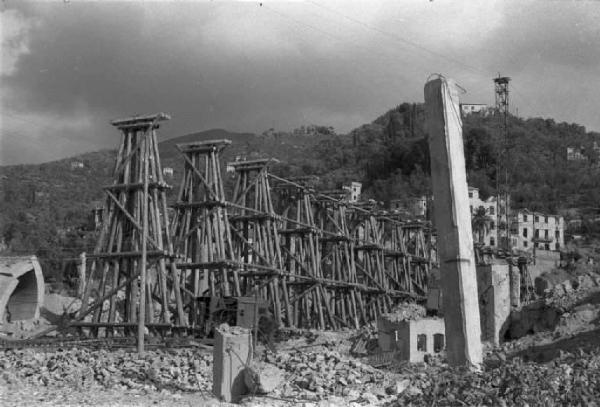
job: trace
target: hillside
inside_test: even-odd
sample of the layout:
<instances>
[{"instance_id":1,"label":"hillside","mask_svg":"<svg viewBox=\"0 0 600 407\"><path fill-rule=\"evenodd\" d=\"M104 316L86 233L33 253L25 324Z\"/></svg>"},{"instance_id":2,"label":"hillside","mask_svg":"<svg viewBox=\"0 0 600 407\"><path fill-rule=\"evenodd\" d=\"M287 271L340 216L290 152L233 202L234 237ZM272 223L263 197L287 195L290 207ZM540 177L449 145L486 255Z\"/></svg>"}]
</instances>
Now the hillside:
<instances>
[{"instance_id":1,"label":"hillside","mask_svg":"<svg viewBox=\"0 0 600 407\"><path fill-rule=\"evenodd\" d=\"M105 198L102 187L111 183L116 150L104 150L37 165L0 166L0 252L15 254L37 254L42 260L45 269L62 270L66 259L75 257L82 251L93 249L94 241L90 216L92 208L102 204ZM334 135L327 133L304 132L286 133L270 131L260 135L245 133L233 133L219 128L168 139L159 143L162 166L174 168L174 176L165 180L173 187L168 194L169 202L174 200L183 168L183 161L175 144L202 140L229 139L233 144L223 152L222 165L237 158L276 157L282 161L278 172L287 174L303 172L304 157L310 156L317 143ZM83 163L83 168L72 167L73 163ZM232 180L227 176L224 181L229 185Z\"/></svg>"},{"instance_id":2,"label":"hillside","mask_svg":"<svg viewBox=\"0 0 600 407\"><path fill-rule=\"evenodd\" d=\"M174 187L169 194L169 201L174 200L184 164L175 145L191 141L227 138L233 142L223 153L223 164L236 158L274 157L282 161L271 170L279 176L318 175L321 188L338 188L351 181L363 182L364 196L386 203L390 200L430 193L429 156L422 105L404 103L346 135L337 135L328 127L311 126L290 132L277 132L271 129L260 135L215 129L165 140L159 144L162 166L174 168L174 175L166 180ZM102 186L110 183L115 151L104 150L39 165L24 165L0 167L2 182L0 189L0 250L9 253L37 253L53 269L61 269L63 260L93 247L94 237L90 230L90 210L104 200ZM513 207L552 212L566 211L595 213L600 197L599 156L593 148L594 142L600 142L600 135L575 124L557 123L549 119L526 119L510 116L509 152L506 156ZM495 193L499 154L504 146L495 115L470 115L464 118L463 131L469 184L480 188L482 196ZM567 147L581 148L584 153L581 160L567 161ZM71 168L74 162L83 162L83 168ZM232 177L225 177L226 189L231 185Z\"/></svg>"}]
</instances>

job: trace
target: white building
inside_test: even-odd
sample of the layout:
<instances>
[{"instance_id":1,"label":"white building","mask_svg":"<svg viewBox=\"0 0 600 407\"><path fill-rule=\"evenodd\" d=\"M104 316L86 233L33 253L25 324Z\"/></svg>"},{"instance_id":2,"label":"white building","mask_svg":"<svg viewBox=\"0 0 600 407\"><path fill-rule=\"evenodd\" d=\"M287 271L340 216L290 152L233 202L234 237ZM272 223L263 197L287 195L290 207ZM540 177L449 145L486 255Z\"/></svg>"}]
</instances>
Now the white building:
<instances>
[{"instance_id":1,"label":"white building","mask_svg":"<svg viewBox=\"0 0 600 407\"><path fill-rule=\"evenodd\" d=\"M412 216L419 218L425 218L427 214L427 197L423 195L423 196L407 198L408 199L402 199L390 200L390 211L406 211Z\"/></svg>"},{"instance_id":2,"label":"white building","mask_svg":"<svg viewBox=\"0 0 600 407\"><path fill-rule=\"evenodd\" d=\"M166 176L173 177L174 171L172 167L164 167L162 170L163 176Z\"/></svg>"},{"instance_id":3,"label":"white building","mask_svg":"<svg viewBox=\"0 0 600 407\"><path fill-rule=\"evenodd\" d=\"M70 164L72 170L77 169L85 168L84 167L84 163L80 161L72 161Z\"/></svg>"},{"instance_id":4,"label":"white building","mask_svg":"<svg viewBox=\"0 0 600 407\"><path fill-rule=\"evenodd\" d=\"M463 116L475 113L486 114L488 113L489 109L488 105L486 104L460 104L461 112Z\"/></svg>"},{"instance_id":5,"label":"white building","mask_svg":"<svg viewBox=\"0 0 600 407\"><path fill-rule=\"evenodd\" d=\"M583 153L583 152L582 148L571 147L567 147L567 160L570 161L578 161L587 160L586 156Z\"/></svg>"},{"instance_id":6,"label":"white building","mask_svg":"<svg viewBox=\"0 0 600 407\"><path fill-rule=\"evenodd\" d=\"M556 251L560 250L564 245L564 218L559 215L552 215L535 212L531 212L527 210L520 210L515 212L511 226L511 242L513 247L525 251L533 250L534 244L536 249Z\"/></svg>"},{"instance_id":7,"label":"white building","mask_svg":"<svg viewBox=\"0 0 600 407\"><path fill-rule=\"evenodd\" d=\"M351 182L350 186L343 186L343 189L347 191L347 198L349 203L355 203L359 201L360 199L362 187L362 183L358 182Z\"/></svg>"},{"instance_id":8,"label":"white building","mask_svg":"<svg viewBox=\"0 0 600 407\"><path fill-rule=\"evenodd\" d=\"M481 241L484 245L494 247L498 246L498 229L497 225L498 207L498 202L496 196L489 196L486 200L482 200L479 195L479 188L469 187L468 189L470 208L470 212L472 216L476 214L479 208L483 208L487 217L489 218L488 227L480 231L474 230L473 235L474 241L478 242ZM479 232L484 233L479 240Z\"/></svg>"}]
</instances>

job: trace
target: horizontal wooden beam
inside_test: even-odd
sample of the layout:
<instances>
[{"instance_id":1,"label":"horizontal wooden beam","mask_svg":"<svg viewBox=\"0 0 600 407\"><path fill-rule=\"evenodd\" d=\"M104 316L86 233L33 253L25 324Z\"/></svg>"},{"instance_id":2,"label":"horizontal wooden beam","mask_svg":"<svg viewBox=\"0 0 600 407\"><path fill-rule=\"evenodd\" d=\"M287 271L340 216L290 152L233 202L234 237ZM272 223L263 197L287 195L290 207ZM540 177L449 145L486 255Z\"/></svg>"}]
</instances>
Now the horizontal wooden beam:
<instances>
[{"instance_id":1,"label":"horizontal wooden beam","mask_svg":"<svg viewBox=\"0 0 600 407\"><path fill-rule=\"evenodd\" d=\"M133 116L121 119L111 120L111 125L121 128L121 127L126 126L139 125L140 127L147 126L153 123L160 121L170 120L171 119L170 115L161 112L161 113L139 116Z\"/></svg>"},{"instance_id":2,"label":"horizontal wooden beam","mask_svg":"<svg viewBox=\"0 0 600 407\"><path fill-rule=\"evenodd\" d=\"M144 183L130 183L126 184L117 184L107 185L102 188L106 190L119 191L127 191L131 190L144 189ZM152 182L148 184L148 189L153 189L154 188L164 190L171 189L171 186L164 182Z\"/></svg>"}]
</instances>

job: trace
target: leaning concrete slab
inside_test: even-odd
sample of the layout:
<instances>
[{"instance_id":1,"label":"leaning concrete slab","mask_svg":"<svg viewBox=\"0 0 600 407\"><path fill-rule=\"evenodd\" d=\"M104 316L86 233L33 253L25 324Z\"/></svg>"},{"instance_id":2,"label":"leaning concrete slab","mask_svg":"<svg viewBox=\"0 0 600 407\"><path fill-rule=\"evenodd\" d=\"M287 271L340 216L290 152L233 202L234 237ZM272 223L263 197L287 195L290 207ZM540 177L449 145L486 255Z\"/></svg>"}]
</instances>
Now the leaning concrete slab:
<instances>
[{"instance_id":1,"label":"leaning concrete slab","mask_svg":"<svg viewBox=\"0 0 600 407\"><path fill-rule=\"evenodd\" d=\"M39 318L40 308L43 304L44 296L44 281L41 268L36 256L28 256L24 257L0 257L0 323L9 317L11 321Z\"/></svg>"},{"instance_id":2,"label":"leaning concrete slab","mask_svg":"<svg viewBox=\"0 0 600 407\"><path fill-rule=\"evenodd\" d=\"M440 77L426 83L424 92L425 100L426 122L429 137L432 183L435 202L434 207L434 224L438 233L437 237L443 299L443 304L447 343L447 354L449 363L453 365L469 365L479 368L482 361L481 333L477 293L477 286L474 253L465 165L459 102L457 88L453 81Z\"/></svg>"},{"instance_id":3,"label":"leaning concrete slab","mask_svg":"<svg viewBox=\"0 0 600 407\"><path fill-rule=\"evenodd\" d=\"M219 399L226 402L237 402L248 390L245 383L244 370L249 363L252 352L252 341L251 330L235 326L231 327L226 324L222 324L215 331L215 336L213 352L213 394Z\"/></svg>"}]
</instances>

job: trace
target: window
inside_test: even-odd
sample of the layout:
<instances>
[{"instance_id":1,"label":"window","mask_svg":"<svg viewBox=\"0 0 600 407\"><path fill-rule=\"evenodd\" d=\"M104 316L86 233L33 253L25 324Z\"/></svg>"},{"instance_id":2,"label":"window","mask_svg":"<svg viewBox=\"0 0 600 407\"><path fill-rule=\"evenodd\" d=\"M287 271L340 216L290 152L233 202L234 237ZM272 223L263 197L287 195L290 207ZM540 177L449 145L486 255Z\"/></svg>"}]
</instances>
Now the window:
<instances>
[{"instance_id":1,"label":"window","mask_svg":"<svg viewBox=\"0 0 600 407\"><path fill-rule=\"evenodd\" d=\"M437 353L441 352L444 348L444 334L434 334L433 338L434 344L434 352Z\"/></svg>"},{"instance_id":2,"label":"window","mask_svg":"<svg viewBox=\"0 0 600 407\"><path fill-rule=\"evenodd\" d=\"M524 214L523 217L523 221L527 221L528 219L526 214Z\"/></svg>"},{"instance_id":3,"label":"window","mask_svg":"<svg viewBox=\"0 0 600 407\"><path fill-rule=\"evenodd\" d=\"M528 230L527 228L523 228L523 233L522 231L523 237L527 238L528 236Z\"/></svg>"},{"instance_id":4,"label":"window","mask_svg":"<svg viewBox=\"0 0 600 407\"><path fill-rule=\"evenodd\" d=\"M550 250L550 246L547 242L545 245L545 250Z\"/></svg>"},{"instance_id":5,"label":"window","mask_svg":"<svg viewBox=\"0 0 600 407\"><path fill-rule=\"evenodd\" d=\"M555 249L558 250L560 249L560 244L557 242L555 245Z\"/></svg>"},{"instance_id":6,"label":"window","mask_svg":"<svg viewBox=\"0 0 600 407\"><path fill-rule=\"evenodd\" d=\"M561 231L557 230L555 232L555 237L557 240L560 239L560 232Z\"/></svg>"},{"instance_id":7,"label":"window","mask_svg":"<svg viewBox=\"0 0 600 407\"><path fill-rule=\"evenodd\" d=\"M489 210L489 214L492 215L496 214L495 213L495 208L492 206L490 206Z\"/></svg>"},{"instance_id":8,"label":"window","mask_svg":"<svg viewBox=\"0 0 600 407\"><path fill-rule=\"evenodd\" d=\"M491 230L495 229L495 224L492 220L492 222L490 222L490 229L493 229Z\"/></svg>"},{"instance_id":9,"label":"window","mask_svg":"<svg viewBox=\"0 0 600 407\"><path fill-rule=\"evenodd\" d=\"M539 229L535 229L535 238L539 238L539 234L540 230Z\"/></svg>"},{"instance_id":10,"label":"window","mask_svg":"<svg viewBox=\"0 0 600 407\"><path fill-rule=\"evenodd\" d=\"M495 246L495 239L494 237L490 237L490 246Z\"/></svg>"},{"instance_id":11,"label":"window","mask_svg":"<svg viewBox=\"0 0 600 407\"><path fill-rule=\"evenodd\" d=\"M548 216L543 217L546 219L544 219L545 223L548 223Z\"/></svg>"},{"instance_id":12,"label":"window","mask_svg":"<svg viewBox=\"0 0 600 407\"><path fill-rule=\"evenodd\" d=\"M549 235L549 231L547 230L543 231L545 232L544 234L546 239L548 239Z\"/></svg>"},{"instance_id":13,"label":"window","mask_svg":"<svg viewBox=\"0 0 600 407\"><path fill-rule=\"evenodd\" d=\"M539 222L539 216L535 216L535 218L534 216L535 222Z\"/></svg>"},{"instance_id":14,"label":"window","mask_svg":"<svg viewBox=\"0 0 600 407\"><path fill-rule=\"evenodd\" d=\"M526 241L524 241L523 244L524 247L528 247L528 242Z\"/></svg>"},{"instance_id":15,"label":"window","mask_svg":"<svg viewBox=\"0 0 600 407\"><path fill-rule=\"evenodd\" d=\"M427 350L427 338L426 334L421 334L417 335L417 350L419 351L426 352Z\"/></svg>"},{"instance_id":16,"label":"window","mask_svg":"<svg viewBox=\"0 0 600 407\"><path fill-rule=\"evenodd\" d=\"M473 198L473 193L471 192L469 192L469 198Z\"/></svg>"}]
</instances>

